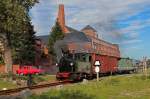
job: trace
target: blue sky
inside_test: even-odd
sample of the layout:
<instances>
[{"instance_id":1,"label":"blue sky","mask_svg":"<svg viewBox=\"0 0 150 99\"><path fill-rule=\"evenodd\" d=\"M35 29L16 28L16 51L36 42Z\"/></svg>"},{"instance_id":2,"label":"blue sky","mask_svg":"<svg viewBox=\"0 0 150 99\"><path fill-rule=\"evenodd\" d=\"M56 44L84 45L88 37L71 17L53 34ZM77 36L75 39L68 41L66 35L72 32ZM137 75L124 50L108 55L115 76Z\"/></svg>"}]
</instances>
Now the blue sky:
<instances>
[{"instance_id":1,"label":"blue sky","mask_svg":"<svg viewBox=\"0 0 150 99\"><path fill-rule=\"evenodd\" d=\"M32 18L32 22L38 35L46 35L50 33L51 28L54 24L56 19L58 8L58 4L63 2L65 5L66 23L67 25L79 30L83 28L85 26L89 24L91 25L98 31L99 37L107 41L114 43L118 43L120 47L122 57L129 57L137 59L141 59L143 57L141 56L146 56L150 58L150 45L149 41L150 35L150 0L92 0L94 1L88 0L40 0L40 3L35 5L36 6L31 9L30 14Z\"/></svg>"}]
</instances>

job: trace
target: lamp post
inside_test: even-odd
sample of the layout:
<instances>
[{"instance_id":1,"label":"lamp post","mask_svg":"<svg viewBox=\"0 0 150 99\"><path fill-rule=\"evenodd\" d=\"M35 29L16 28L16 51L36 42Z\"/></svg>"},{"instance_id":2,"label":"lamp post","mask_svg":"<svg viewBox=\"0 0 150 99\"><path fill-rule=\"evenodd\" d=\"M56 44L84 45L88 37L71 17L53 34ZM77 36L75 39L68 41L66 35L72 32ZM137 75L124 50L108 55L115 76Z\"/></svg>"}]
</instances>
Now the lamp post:
<instances>
[{"instance_id":1,"label":"lamp post","mask_svg":"<svg viewBox=\"0 0 150 99\"><path fill-rule=\"evenodd\" d=\"M95 64L95 71L97 75L97 81L99 81L99 76L100 68L99 67L101 66L100 61L95 61L94 66Z\"/></svg>"}]
</instances>

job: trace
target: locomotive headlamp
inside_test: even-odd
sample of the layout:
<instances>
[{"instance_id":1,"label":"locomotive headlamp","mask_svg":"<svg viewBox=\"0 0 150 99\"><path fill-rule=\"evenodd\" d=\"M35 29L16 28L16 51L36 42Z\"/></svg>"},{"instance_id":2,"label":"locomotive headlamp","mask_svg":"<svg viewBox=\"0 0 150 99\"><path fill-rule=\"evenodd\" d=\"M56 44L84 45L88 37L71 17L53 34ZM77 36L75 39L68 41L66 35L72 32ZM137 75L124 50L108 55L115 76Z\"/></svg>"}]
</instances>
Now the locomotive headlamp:
<instances>
[{"instance_id":1,"label":"locomotive headlamp","mask_svg":"<svg viewBox=\"0 0 150 99\"><path fill-rule=\"evenodd\" d=\"M54 64L57 66L58 66L58 63Z\"/></svg>"},{"instance_id":2,"label":"locomotive headlamp","mask_svg":"<svg viewBox=\"0 0 150 99\"><path fill-rule=\"evenodd\" d=\"M73 66L73 63L71 61L70 66Z\"/></svg>"}]
</instances>

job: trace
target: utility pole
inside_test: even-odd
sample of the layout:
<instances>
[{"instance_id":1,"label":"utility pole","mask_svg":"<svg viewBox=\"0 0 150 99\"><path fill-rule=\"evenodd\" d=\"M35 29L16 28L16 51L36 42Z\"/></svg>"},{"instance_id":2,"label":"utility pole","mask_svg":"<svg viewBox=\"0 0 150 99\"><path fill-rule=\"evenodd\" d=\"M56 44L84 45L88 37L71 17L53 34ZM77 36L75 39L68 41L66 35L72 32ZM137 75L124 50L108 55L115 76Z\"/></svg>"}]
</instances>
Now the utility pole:
<instances>
[{"instance_id":1,"label":"utility pole","mask_svg":"<svg viewBox=\"0 0 150 99\"><path fill-rule=\"evenodd\" d=\"M146 77L147 77L147 57L143 57L143 71Z\"/></svg>"}]
</instances>

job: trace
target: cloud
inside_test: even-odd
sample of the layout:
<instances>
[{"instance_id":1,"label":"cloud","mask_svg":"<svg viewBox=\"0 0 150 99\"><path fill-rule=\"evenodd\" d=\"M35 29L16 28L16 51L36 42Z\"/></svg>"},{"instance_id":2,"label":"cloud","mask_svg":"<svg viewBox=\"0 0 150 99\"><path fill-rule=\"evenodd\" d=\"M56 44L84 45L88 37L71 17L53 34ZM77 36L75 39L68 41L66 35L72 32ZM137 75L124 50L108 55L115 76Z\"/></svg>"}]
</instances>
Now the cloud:
<instances>
[{"instance_id":1,"label":"cloud","mask_svg":"<svg viewBox=\"0 0 150 99\"><path fill-rule=\"evenodd\" d=\"M33 7L30 11L32 19L32 24L34 25L35 31L38 33L35 35L45 35L49 33L52 26L54 24L57 11L58 10L54 7L56 6L52 7L51 4L50 0L40 0L40 2Z\"/></svg>"},{"instance_id":2,"label":"cloud","mask_svg":"<svg viewBox=\"0 0 150 99\"><path fill-rule=\"evenodd\" d=\"M44 23L41 21L46 21L44 20L39 20L39 18L43 17L44 19L48 17L49 17L49 21L48 19L45 23L49 24L48 26L52 27L52 19L56 18L57 13L57 9L58 3L62 2L65 4L66 8L66 12L67 20L66 20L68 24L69 25L79 29L84 26L88 24L96 25L97 29L99 30L98 28L99 24L101 25L100 29L104 28L103 31L107 29L108 31L108 28L111 33L107 33L114 36L115 37L120 37L121 36L118 30L114 28L115 20L121 19L125 19L132 15L139 13L139 11L143 10L143 9L146 5L150 4L150 1L148 0L106 0L96 0L92 1L82 0L40 0L40 4L36 4L38 5L32 9L34 10L30 11L33 13L33 23L35 24ZM38 30L36 31L41 33L43 31ZM39 26L44 27L42 24ZM106 26L101 26L104 24ZM80 24L80 26L77 25ZM35 28L38 29L40 28ZM51 17L51 21L50 19Z\"/></svg>"},{"instance_id":3,"label":"cloud","mask_svg":"<svg viewBox=\"0 0 150 99\"><path fill-rule=\"evenodd\" d=\"M141 43L142 41L143 40L135 39L131 39L133 40L128 40L120 42L120 44L130 44L137 43Z\"/></svg>"},{"instance_id":4,"label":"cloud","mask_svg":"<svg viewBox=\"0 0 150 99\"><path fill-rule=\"evenodd\" d=\"M143 48L136 45L132 45L134 46L129 46L125 48L123 48L119 49L123 52L121 55L123 57L129 57L135 59L140 59L140 57L143 57L143 52L142 54ZM131 53L132 53L132 54L131 55ZM133 53L134 53L134 54L133 55Z\"/></svg>"},{"instance_id":5,"label":"cloud","mask_svg":"<svg viewBox=\"0 0 150 99\"><path fill-rule=\"evenodd\" d=\"M43 35L48 34L56 19L58 7L58 4L63 2L65 5L66 23L69 27L70 26L79 30L83 28L84 26L89 24L93 26L98 32L100 37L105 40L110 41L108 42L118 43L122 46L126 46L135 44L137 45L142 42L143 42L140 37L141 33L141 30L150 25L150 7L149 9L150 4L150 0L95 0L91 1L87 0L40 0L40 3L35 6L31 11L31 15L33 19L32 21L36 31L37 31L37 35Z\"/></svg>"}]
</instances>

